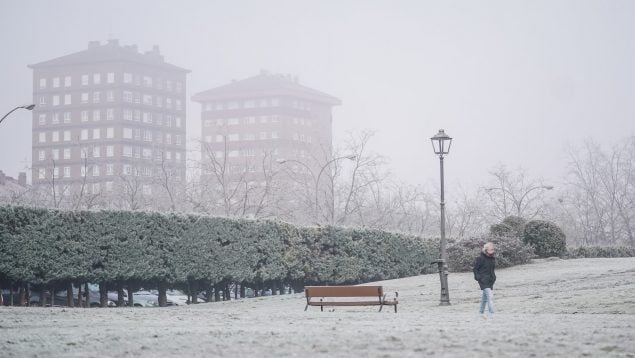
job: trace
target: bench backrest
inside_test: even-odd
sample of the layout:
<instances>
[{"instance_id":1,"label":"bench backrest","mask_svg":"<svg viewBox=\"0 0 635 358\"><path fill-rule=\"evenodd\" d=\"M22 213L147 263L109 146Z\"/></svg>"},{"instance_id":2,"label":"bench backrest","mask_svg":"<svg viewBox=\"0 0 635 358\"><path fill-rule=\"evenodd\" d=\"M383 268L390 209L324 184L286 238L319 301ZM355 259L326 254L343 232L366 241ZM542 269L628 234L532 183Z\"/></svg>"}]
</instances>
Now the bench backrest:
<instances>
[{"instance_id":1,"label":"bench backrest","mask_svg":"<svg viewBox=\"0 0 635 358\"><path fill-rule=\"evenodd\" d=\"M369 296L374 297L383 296L383 286L305 286L305 295L307 298L312 297L365 297Z\"/></svg>"}]
</instances>

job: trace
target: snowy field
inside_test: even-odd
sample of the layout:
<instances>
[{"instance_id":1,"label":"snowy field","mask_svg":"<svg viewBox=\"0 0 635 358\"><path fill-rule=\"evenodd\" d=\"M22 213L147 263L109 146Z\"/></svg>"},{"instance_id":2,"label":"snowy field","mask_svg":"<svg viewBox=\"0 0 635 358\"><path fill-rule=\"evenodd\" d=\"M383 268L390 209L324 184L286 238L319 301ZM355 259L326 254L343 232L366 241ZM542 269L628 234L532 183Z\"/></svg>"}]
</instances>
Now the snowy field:
<instances>
[{"instance_id":1,"label":"snowy field","mask_svg":"<svg viewBox=\"0 0 635 358\"><path fill-rule=\"evenodd\" d=\"M528 265L498 270L495 296L498 312L494 319L484 320L477 315L480 293L471 273L449 274L451 307L439 307L439 275L429 275L380 282L388 292L399 291L400 303L397 315L389 306L381 313L374 307L338 307L321 313L319 307L310 307L306 313L303 294L263 297L227 302L163 308L124 308L90 309L0 307L0 357L317 357L549 357L635 357L635 258L615 259L540 260Z\"/></svg>"}]
</instances>

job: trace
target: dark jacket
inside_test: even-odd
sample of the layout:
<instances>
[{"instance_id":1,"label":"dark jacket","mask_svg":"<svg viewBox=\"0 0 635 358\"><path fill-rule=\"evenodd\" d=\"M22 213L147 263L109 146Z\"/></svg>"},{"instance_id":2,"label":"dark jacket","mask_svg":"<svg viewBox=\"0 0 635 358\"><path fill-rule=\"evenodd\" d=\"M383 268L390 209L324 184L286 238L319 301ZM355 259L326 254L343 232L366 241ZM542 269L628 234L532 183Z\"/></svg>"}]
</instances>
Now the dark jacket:
<instances>
[{"instance_id":1,"label":"dark jacket","mask_svg":"<svg viewBox=\"0 0 635 358\"><path fill-rule=\"evenodd\" d=\"M495 269L495 257L486 255L483 251L478 257L477 257L475 261L473 270L474 274L474 279L478 282L481 289L489 288L493 289L493 286L496 280Z\"/></svg>"}]
</instances>

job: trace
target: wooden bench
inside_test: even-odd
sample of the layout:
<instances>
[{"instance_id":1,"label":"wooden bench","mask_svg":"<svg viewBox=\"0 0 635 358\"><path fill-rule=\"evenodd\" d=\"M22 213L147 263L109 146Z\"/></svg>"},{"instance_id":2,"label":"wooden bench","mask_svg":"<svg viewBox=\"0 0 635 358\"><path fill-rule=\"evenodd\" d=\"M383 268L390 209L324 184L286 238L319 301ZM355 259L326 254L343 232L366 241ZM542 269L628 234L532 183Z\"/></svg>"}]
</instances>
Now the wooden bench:
<instances>
[{"instance_id":1,"label":"wooden bench","mask_svg":"<svg viewBox=\"0 0 635 358\"><path fill-rule=\"evenodd\" d=\"M386 305L390 305L394 306L395 313L397 312L398 294L396 291L395 296L392 300L387 300L382 286L305 286L305 294L307 302L305 312L309 306L320 306L322 312L324 306L380 306L379 311ZM327 300L327 298L352 298L343 300ZM319 297L319 301L315 300ZM366 298L363 300L360 298Z\"/></svg>"}]
</instances>

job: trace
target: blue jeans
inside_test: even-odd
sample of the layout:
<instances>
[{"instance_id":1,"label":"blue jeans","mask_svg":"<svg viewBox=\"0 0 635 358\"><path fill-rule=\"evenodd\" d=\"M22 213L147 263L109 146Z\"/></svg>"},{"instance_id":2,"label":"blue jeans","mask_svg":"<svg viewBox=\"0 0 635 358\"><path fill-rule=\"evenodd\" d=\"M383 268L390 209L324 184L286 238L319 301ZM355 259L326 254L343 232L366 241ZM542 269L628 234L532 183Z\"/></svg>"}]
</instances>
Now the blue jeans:
<instances>
[{"instance_id":1,"label":"blue jeans","mask_svg":"<svg viewBox=\"0 0 635 358\"><path fill-rule=\"evenodd\" d=\"M493 292L491 288L486 288L482 290L482 294L479 313L483 314L486 306L487 305L488 310L490 314L490 315L494 313L495 313L495 308L493 298Z\"/></svg>"}]
</instances>

